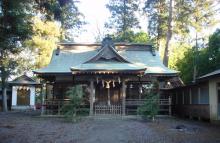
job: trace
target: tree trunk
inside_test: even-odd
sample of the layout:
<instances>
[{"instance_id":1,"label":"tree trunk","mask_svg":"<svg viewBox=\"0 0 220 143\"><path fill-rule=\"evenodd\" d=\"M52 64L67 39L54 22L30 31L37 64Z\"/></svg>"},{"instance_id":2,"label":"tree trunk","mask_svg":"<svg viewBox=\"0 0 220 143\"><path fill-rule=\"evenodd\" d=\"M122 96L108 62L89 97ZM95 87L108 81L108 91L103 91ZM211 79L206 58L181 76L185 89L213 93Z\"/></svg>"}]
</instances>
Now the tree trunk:
<instances>
[{"instance_id":1,"label":"tree trunk","mask_svg":"<svg viewBox=\"0 0 220 143\"><path fill-rule=\"evenodd\" d=\"M2 82L1 80L2 86L2 99L3 111L6 112L8 111L7 104L7 84L6 84L7 82L6 73L3 65L1 68L1 78Z\"/></svg>"},{"instance_id":2,"label":"tree trunk","mask_svg":"<svg viewBox=\"0 0 220 143\"><path fill-rule=\"evenodd\" d=\"M172 21L172 14L173 10L172 6L173 4L173 0L170 0L169 3L169 15L167 23L168 28L167 32L166 43L164 53L163 64L166 66L168 66L169 56L169 45L172 35L172 23L171 25Z\"/></svg>"},{"instance_id":3,"label":"tree trunk","mask_svg":"<svg viewBox=\"0 0 220 143\"><path fill-rule=\"evenodd\" d=\"M7 88L5 87L2 88L3 94L2 95L3 99L2 97L3 103L3 112L7 112L8 111L7 104Z\"/></svg>"}]
</instances>

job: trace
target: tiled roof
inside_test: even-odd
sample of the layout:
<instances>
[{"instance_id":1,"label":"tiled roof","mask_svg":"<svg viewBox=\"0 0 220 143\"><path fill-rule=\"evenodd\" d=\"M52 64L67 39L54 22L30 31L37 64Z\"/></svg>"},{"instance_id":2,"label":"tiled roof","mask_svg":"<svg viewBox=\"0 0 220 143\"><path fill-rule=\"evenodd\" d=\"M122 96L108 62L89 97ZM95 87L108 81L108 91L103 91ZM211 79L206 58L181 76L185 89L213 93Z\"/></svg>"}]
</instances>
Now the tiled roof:
<instances>
[{"instance_id":1,"label":"tiled roof","mask_svg":"<svg viewBox=\"0 0 220 143\"><path fill-rule=\"evenodd\" d=\"M214 71L199 77L198 79L201 79L209 77L220 74L220 69Z\"/></svg>"},{"instance_id":2,"label":"tiled roof","mask_svg":"<svg viewBox=\"0 0 220 143\"><path fill-rule=\"evenodd\" d=\"M71 69L84 70L121 70L131 70L146 69L145 74L158 74L171 75L175 75L179 72L170 69L164 66L159 56L158 52L153 52L149 45L128 44L124 44L115 45L115 48L118 54L130 63L123 62L103 61L87 63L90 59L97 55L101 46L100 44L93 45L89 44L69 44L68 47L65 44L60 50L58 55L55 49L50 63L47 67L33 71L38 74L51 73L71 73Z\"/></svg>"}]
</instances>

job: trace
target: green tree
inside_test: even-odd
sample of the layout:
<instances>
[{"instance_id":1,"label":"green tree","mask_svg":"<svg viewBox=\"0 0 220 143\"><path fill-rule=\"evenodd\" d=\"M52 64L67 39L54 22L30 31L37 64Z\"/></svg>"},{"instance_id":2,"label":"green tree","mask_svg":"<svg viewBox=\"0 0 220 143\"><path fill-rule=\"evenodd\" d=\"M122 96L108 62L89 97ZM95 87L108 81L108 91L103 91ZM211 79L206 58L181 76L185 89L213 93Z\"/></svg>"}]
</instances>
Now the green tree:
<instances>
[{"instance_id":1,"label":"green tree","mask_svg":"<svg viewBox=\"0 0 220 143\"><path fill-rule=\"evenodd\" d=\"M80 85L76 85L76 86L69 88L70 89L66 92L66 96L70 99L70 102L62 107L62 111L67 118L70 119L75 122L77 119L78 114L79 116L80 110L80 105L82 104L83 100L83 90L81 86Z\"/></svg>"},{"instance_id":2,"label":"green tree","mask_svg":"<svg viewBox=\"0 0 220 143\"><path fill-rule=\"evenodd\" d=\"M195 48L189 48L184 52L184 56L176 61L176 64L174 64L176 69L180 71L180 75L183 81L186 82L190 82L193 80L194 62L194 58L196 53L197 55L197 63L196 61L198 72L198 76L201 76L208 73L220 68L220 30L216 30L209 38L209 41L207 47L203 48L199 48L198 51L194 49L197 49Z\"/></svg>"},{"instance_id":3,"label":"green tree","mask_svg":"<svg viewBox=\"0 0 220 143\"><path fill-rule=\"evenodd\" d=\"M154 122L155 117L158 113L159 109L159 84L157 83L153 83L153 85L150 90L150 92L146 92L145 90L144 96L145 94L145 99L144 104L139 107L138 108L137 110L138 114L142 115L144 117L148 118L150 117Z\"/></svg>"},{"instance_id":4,"label":"green tree","mask_svg":"<svg viewBox=\"0 0 220 143\"><path fill-rule=\"evenodd\" d=\"M31 21L32 5L32 1L28 0L19 0L13 1L5 0L1 0L0 3L0 63L1 79L3 95L3 110L7 112L7 97L6 92L8 80L9 76L14 73L13 72L18 63L17 62L14 58L17 54L21 52L22 48L21 49L23 42L24 41L29 38L32 32Z\"/></svg>"},{"instance_id":5,"label":"green tree","mask_svg":"<svg viewBox=\"0 0 220 143\"><path fill-rule=\"evenodd\" d=\"M61 29L57 22L51 21L44 21L38 17L33 17L33 31L34 33L30 40L25 41L26 46L31 50L35 57L34 68L41 68L49 64L52 55L52 51L56 48L56 43L58 42L61 35Z\"/></svg>"},{"instance_id":6,"label":"green tree","mask_svg":"<svg viewBox=\"0 0 220 143\"><path fill-rule=\"evenodd\" d=\"M61 22L61 26L64 31L63 31L64 33L63 38L69 40L73 40L73 37L76 32L77 31L85 24L83 15L79 10L77 5L79 1L71 0L35 0L36 4L37 2L36 9L37 10L41 12L41 13L45 15L46 19L50 21L54 20L59 21Z\"/></svg>"},{"instance_id":7,"label":"green tree","mask_svg":"<svg viewBox=\"0 0 220 143\"><path fill-rule=\"evenodd\" d=\"M168 67L169 55L169 49L170 43L172 36L172 29L173 13L173 0L169 0L169 13L167 21L167 25L168 29L167 27L166 41L164 53L163 60L163 64Z\"/></svg>"},{"instance_id":8,"label":"green tree","mask_svg":"<svg viewBox=\"0 0 220 143\"><path fill-rule=\"evenodd\" d=\"M156 46L157 50L161 50L159 49L162 48L163 44L162 46L164 40L166 36L167 26L168 11L168 7L166 3L166 0L146 0L145 3L144 9L143 9L146 14L148 18L148 30L149 34L152 38L156 39Z\"/></svg>"},{"instance_id":9,"label":"green tree","mask_svg":"<svg viewBox=\"0 0 220 143\"><path fill-rule=\"evenodd\" d=\"M217 29L209 38L208 47L206 52L208 56L207 57L209 67L207 72L210 72L215 70L220 69L220 29Z\"/></svg>"},{"instance_id":10,"label":"green tree","mask_svg":"<svg viewBox=\"0 0 220 143\"><path fill-rule=\"evenodd\" d=\"M160 0L146 0L144 9L148 16L148 28L150 35L156 38L157 43L157 47L160 51L163 56L164 54L164 62L166 66L169 58L169 55L173 54L169 52L173 42L168 42L174 39L179 42L184 42L194 44L197 51L198 51L198 41L206 37L201 33L207 28L214 25L218 21L214 17L214 13L216 13L216 10L214 6L215 1L209 0L177 0L173 1L174 5L173 9L171 9L172 1ZM191 33L195 33L193 39ZM165 35L167 40L166 45L165 42ZM171 24L170 20L172 22L172 26Z\"/></svg>"},{"instance_id":11,"label":"green tree","mask_svg":"<svg viewBox=\"0 0 220 143\"><path fill-rule=\"evenodd\" d=\"M136 33L132 31L126 31L125 34L119 33L121 34L118 34L112 35L114 41L116 42L120 42L125 41L123 42L138 43L151 43L154 41L152 40L151 40L148 34L142 31Z\"/></svg>"},{"instance_id":12,"label":"green tree","mask_svg":"<svg viewBox=\"0 0 220 143\"><path fill-rule=\"evenodd\" d=\"M135 28L139 28L139 21L136 15L139 9L139 0L110 0L108 4L106 6L109 10L111 14L110 20L106 23L106 27L112 29L116 29L116 33L122 34L124 37L126 33L127 32Z\"/></svg>"}]
</instances>

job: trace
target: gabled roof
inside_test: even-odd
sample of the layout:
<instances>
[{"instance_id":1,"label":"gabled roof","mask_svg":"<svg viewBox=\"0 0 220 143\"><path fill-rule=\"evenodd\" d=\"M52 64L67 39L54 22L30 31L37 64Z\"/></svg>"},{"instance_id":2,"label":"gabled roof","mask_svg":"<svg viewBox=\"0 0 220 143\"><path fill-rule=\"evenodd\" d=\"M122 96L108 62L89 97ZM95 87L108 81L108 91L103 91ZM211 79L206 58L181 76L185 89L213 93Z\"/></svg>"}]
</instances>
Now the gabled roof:
<instances>
[{"instance_id":1,"label":"gabled roof","mask_svg":"<svg viewBox=\"0 0 220 143\"><path fill-rule=\"evenodd\" d=\"M214 71L199 77L196 79L202 79L214 76L219 75L220 75L220 69Z\"/></svg>"},{"instance_id":2,"label":"gabled roof","mask_svg":"<svg viewBox=\"0 0 220 143\"><path fill-rule=\"evenodd\" d=\"M112 44L87 44L61 43L60 46L60 50L58 54L55 49L50 63L47 67L34 71L35 73L40 74L54 74L67 73L71 74L71 70L74 71L93 71L97 70L98 71L102 70L109 71L127 71L125 70L132 71L139 71L144 70L144 74L150 74L170 76L176 76L178 72L170 69L164 66L157 51L154 51L152 45L140 44L133 44L117 43L112 46Z\"/></svg>"},{"instance_id":3,"label":"gabled roof","mask_svg":"<svg viewBox=\"0 0 220 143\"><path fill-rule=\"evenodd\" d=\"M112 61L124 63L131 63L128 61L117 52L114 47L114 44L110 38L105 38L102 43L102 44L101 48L100 48L98 53L93 57L84 63L92 63L104 60L105 62Z\"/></svg>"},{"instance_id":4,"label":"gabled roof","mask_svg":"<svg viewBox=\"0 0 220 143\"><path fill-rule=\"evenodd\" d=\"M17 78L10 82L9 81L10 84L23 85L35 85L40 84L33 79L33 78L27 76L27 75L23 75L18 77Z\"/></svg>"}]
</instances>

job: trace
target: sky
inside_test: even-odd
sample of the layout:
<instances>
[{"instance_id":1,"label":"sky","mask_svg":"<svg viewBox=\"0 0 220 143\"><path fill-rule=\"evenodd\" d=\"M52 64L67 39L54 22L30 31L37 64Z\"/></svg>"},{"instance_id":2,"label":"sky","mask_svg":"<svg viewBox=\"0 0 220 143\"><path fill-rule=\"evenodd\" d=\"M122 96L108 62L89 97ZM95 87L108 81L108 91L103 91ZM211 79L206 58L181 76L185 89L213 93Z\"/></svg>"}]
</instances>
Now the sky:
<instances>
[{"instance_id":1,"label":"sky","mask_svg":"<svg viewBox=\"0 0 220 143\"><path fill-rule=\"evenodd\" d=\"M107 21L110 16L110 12L109 11L106 7L105 5L107 4L109 0L80 0L80 1L79 5L78 3L79 9L83 14L87 23L83 28L84 31L80 33L78 37L76 39L75 37L75 42L80 43L91 43L95 42L95 36L97 35L97 31L100 30L101 32L102 33L107 34L111 34L111 31L106 31L106 29L104 27L105 22ZM147 19L143 17L141 17L140 20L140 25L142 28L142 30L147 32ZM217 29L215 28L220 28L220 24L219 24L214 27L210 29L207 29L207 31L205 33L209 35L215 31ZM220 13L217 13L216 16L217 19L220 19ZM220 8L220 3L219 6Z\"/></svg>"},{"instance_id":2,"label":"sky","mask_svg":"<svg viewBox=\"0 0 220 143\"><path fill-rule=\"evenodd\" d=\"M95 38L94 38L97 33L98 30L105 34L109 34L112 32L110 31L106 31L106 29L104 27L105 22L107 21L110 16L111 16L109 11L106 7L105 5L108 3L108 0L80 0L79 7L79 9L83 14L87 23L83 28L85 31L80 34L79 37L75 38L75 41L78 42L95 42ZM146 19L142 17L140 21L140 25L142 28L142 30L146 31Z\"/></svg>"},{"instance_id":3,"label":"sky","mask_svg":"<svg viewBox=\"0 0 220 143\"><path fill-rule=\"evenodd\" d=\"M104 31L104 24L107 20L110 15L109 11L108 10L105 6L105 4L109 1L107 0L80 0L79 9L84 15L87 23L83 28L85 31L81 33L79 37L74 40L77 42L95 42L94 36L97 32L98 29L100 29L100 31Z\"/></svg>"}]
</instances>

